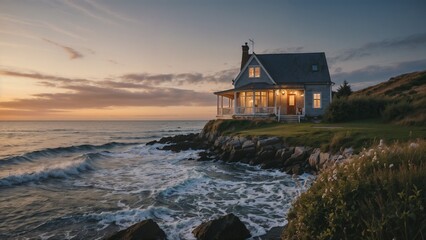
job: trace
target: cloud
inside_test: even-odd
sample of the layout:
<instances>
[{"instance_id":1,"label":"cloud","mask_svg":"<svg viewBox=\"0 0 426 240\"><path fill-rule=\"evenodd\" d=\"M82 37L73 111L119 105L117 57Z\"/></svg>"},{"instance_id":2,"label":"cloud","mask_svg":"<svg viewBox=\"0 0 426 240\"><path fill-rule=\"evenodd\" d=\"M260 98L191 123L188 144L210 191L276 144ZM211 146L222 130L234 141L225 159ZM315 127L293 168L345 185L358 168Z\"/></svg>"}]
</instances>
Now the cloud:
<instances>
[{"instance_id":1,"label":"cloud","mask_svg":"<svg viewBox=\"0 0 426 240\"><path fill-rule=\"evenodd\" d=\"M217 84L232 83L232 79L238 74L239 70L238 68L232 68L224 70L209 75L205 75L201 73L190 73L168 74L160 74L138 73L126 74L120 77L126 81L133 82L142 83L150 85L156 85L167 84L172 83L178 85L204 84L209 83Z\"/></svg>"},{"instance_id":2,"label":"cloud","mask_svg":"<svg viewBox=\"0 0 426 240\"><path fill-rule=\"evenodd\" d=\"M148 85L144 84L135 83L127 82L120 82L108 80L103 80L105 81L98 81L97 84L105 87L118 88L137 89L151 89L152 87Z\"/></svg>"},{"instance_id":3,"label":"cloud","mask_svg":"<svg viewBox=\"0 0 426 240\"><path fill-rule=\"evenodd\" d=\"M42 80L53 81L56 83L65 84L63 85L76 84L88 84L92 82L86 79L74 78L69 78L63 77L44 74L39 73L35 72L23 72L8 70L0 70L0 75L6 76L19 77L29 78L38 80Z\"/></svg>"},{"instance_id":4,"label":"cloud","mask_svg":"<svg viewBox=\"0 0 426 240\"><path fill-rule=\"evenodd\" d=\"M74 92L58 93L48 93L36 94L31 98L16 99L8 102L0 102L0 107L22 110L57 110L72 109L101 108L127 106L154 106L158 107L165 106L213 106L215 103L213 94L205 92L198 92L191 90L168 88L158 88L146 89L142 91L133 91L95 86L83 85L85 86L70 86L66 87Z\"/></svg>"},{"instance_id":5,"label":"cloud","mask_svg":"<svg viewBox=\"0 0 426 240\"><path fill-rule=\"evenodd\" d=\"M45 41L49 43L59 47L63 49L69 56L70 59L73 60L71 59L83 58L83 55L79 52L76 50L70 47L63 45L60 44L50 40L43 38L41 38Z\"/></svg>"},{"instance_id":6,"label":"cloud","mask_svg":"<svg viewBox=\"0 0 426 240\"><path fill-rule=\"evenodd\" d=\"M381 41L371 42L357 48L353 48L345 50L340 54L334 57L329 58L329 63L333 64L340 61L341 62L345 61L354 60L366 57L378 52L398 49L405 48L413 49L422 47L426 47L426 33L419 33L421 34L416 34L404 37L403 38L387 39Z\"/></svg>"},{"instance_id":7,"label":"cloud","mask_svg":"<svg viewBox=\"0 0 426 240\"><path fill-rule=\"evenodd\" d=\"M34 111L40 110L49 111L79 109L86 109L128 106L152 106L156 107L165 106L211 106L215 104L215 100L214 95L210 92L204 92L185 89L166 87L160 87L154 84L165 79L169 82L168 86L173 85L170 81L193 82L202 79L202 75L191 73L155 75L146 74L130 75L131 81L119 78L117 79L112 78L99 81L85 79L69 78L33 72L23 72L8 70L0 70L0 75L5 76L29 78L36 80L40 84L47 87L54 87L65 90L65 92L55 93L39 93L26 98L15 99L7 102L0 102L0 108L5 108L17 110Z\"/></svg>"},{"instance_id":8,"label":"cloud","mask_svg":"<svg viewBox=\"0 0 426 240\"><path fill-rule=\"evenodd\" d=\"M385 66L377 65L371 65L354 71L348 72L340 72L331 74L333 82L336 82L336 86L340 85L346 79L355 90L364 88L387 80L392 77L406 73L418 71L426 70L426 59L421 59L419 60L401 62Z\"/></svg>"}]
</instances>

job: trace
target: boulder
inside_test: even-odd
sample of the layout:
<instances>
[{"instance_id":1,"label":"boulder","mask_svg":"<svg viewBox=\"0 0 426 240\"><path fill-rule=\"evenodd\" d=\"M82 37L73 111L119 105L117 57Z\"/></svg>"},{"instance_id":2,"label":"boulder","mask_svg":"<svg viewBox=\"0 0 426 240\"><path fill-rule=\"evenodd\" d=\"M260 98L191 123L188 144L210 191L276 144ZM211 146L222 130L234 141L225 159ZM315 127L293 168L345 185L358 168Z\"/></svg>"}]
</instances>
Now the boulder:
<instances>
[{"instance_id":1,"label":"boulder","mask_svg":"<svg viewBox=\"0 0 426 240\"><path fill-rule=\"evenodd\" d=\"M319 148L315 148L312 153L309 157L309 165L314 168L319 169L318 166L320 158L320 154L321 152Z\"/></svg>"},{"instance_id":2,"label":"boulder","mask_svg":"<svg viewBox=\"0 0 426 240\"><path fill-rule=\"evenodd\" d=\"M287 166L291 166L297 163L301 163L306 160L307 154L307 148L303 147L295 147L294 152L286 161L285 159L284 165Z\"/></svg>"},{"instance_id":3,"label":"boulder","mask_svg":"<svg viewBox=\"0 0 426 240\"><path fill-rule=\"evenodd\" d=\"M275 155L275 151L273 150L265 150L257 153L256 161L254 161L254 164L258 164L260 163L269 161L274 159Z\"/></svg>"},{"instance_id":4,"label":"boulder","mask_svg":"<svg viewBox=\"0 0 426 240\"><path fill-rule=\"evenodd\" d=\"M242 149L250 148L254 148L255 147L255 143L251 140L247 140L245 141L244 141L242 145Z\"/></svg>"},{"instance_id":5,"label":"boulder","mask_svg":"<svg viewBox=\"0 0 426 240\"><path fill-rule=\"evenodd\" d=\"M202 224L195 228L192 232L198 240L242 240L251 237L251 235L244 224L240 221L238 217L237 217L232 213L221 217L217 219L202 223Z\"/></svg>"},{"instance_id":6,"label":"boulder","mask_svg":"<svg viewBox=\"0 0 426 240\"><path fill-rule=\"evenodd\" d=\"M157 223L155 223L152 219L148 219L135 224L126 229L120 231L108 238L106 239L109 240L163 240L167 239L165 234L163 230L159 227Z\"/></svg>"},{"instance_id":7,"label":"boulder","mask_svg":"<svg viewBox=\"0 0 426 240\"><path fill-rule=\"evenodd\" d=\"M284 150L286 151L283 151L281 155L281 159L283 162L287 160L287 159L291 157L291 156L294 152L295 147L294 149L294 147L290 147L290 148Z\"/></svg>"},{"instance_id":8,"label":"boulder","mask_svg":"<svg viewBox=\"0 0 426 240\"><path fill-rule=\"evenodd\" d=\"M326 162L330 159L330 154L328 153L322 153L321 151L320 155L319 164L319 168L322 168Z\"/></svg>"},{"instance_id":9,"label":"boulder","mask_svg":"<svg viewBox=\"0 0 426 240\"><path fill-rule=\"evenodd\" d=\"M254 146L250 147L244 148L241 150L243 151L245 156L249 156L251 157L255 155L256 154L256 150Z\"/></svg>"},{"instance_id":10,"label":"boulder","mask_svg":"<svg viewBox=\"0 0 426 240\"><path fill-rule=\"evenodd\" d=\"M262 163L261 166L262 169L270 169L279 168L283 167L283 162L279 159L272 159Z\"/></svg>"},{"instance_id":11,"label":"boulder","mask_svg":"<svg viewBox=\"0 0 426 240\"><path fill-rule=\"evenodd\" d=\"M237 162L241 160L244 156L244 151L241 149L232 149L232 150L229 155L228 161L233 162Z\"/></svg>"},{"instance_id":12,"label":"boulder","mask_svg":"<svg viewBox=\"0 0 426 240\"><path fill-rule=\"evenodd\" d=\"M238 138L233 138L229 140L226 144L225 151L231 151L233 149L241 149L242 144L239 140Z\"/></svg>"},{"instance_id":13,"label":"boulder","mask_svg":"<svg viewBox=\"0 0 426 240\"><path fill-rule=\"evenodd\" d=\"M262 139L257 141L257 146L258 148L268 145L273 145L281 142L281 140L277 137L269 137L271 138Z\"/></svg>"}]
</instances>

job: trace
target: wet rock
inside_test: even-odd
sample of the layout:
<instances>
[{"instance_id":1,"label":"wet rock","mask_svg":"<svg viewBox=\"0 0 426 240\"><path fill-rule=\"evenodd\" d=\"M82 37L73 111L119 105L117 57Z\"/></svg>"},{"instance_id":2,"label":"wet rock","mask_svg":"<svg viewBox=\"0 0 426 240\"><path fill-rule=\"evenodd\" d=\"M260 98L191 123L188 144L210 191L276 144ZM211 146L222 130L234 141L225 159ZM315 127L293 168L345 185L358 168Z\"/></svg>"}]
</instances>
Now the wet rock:
<instances>
[{"instance_id":1,"label":"wet rock","mask_svg":"<svg viewBox=\"0 0 426 240\"><path fill-rule=\"evenodd\" d=\"M283 162L279 159L272 159L270 160L265 162L261 164L261 168L264 169L278 169L283 167Z\"/></svg>"},{"instance_id":2,"label":"wet rock","mask_svg":"<svg viewBox=\"0 0 426 240\"><path fill-rule=\"evenodd\" d=\"M208 161L213 159L213 155L209 152L205 151L201 152L198 153L199 159L198 157L197 161Z\"/></svg>"},{"instance_id":3,"label":"wet rock","mask_svg":"<svg viewBox=\"0 0 426 240\"><path fill-rule=\"evenodd\" d=\"M106 239L109 240L163 240L167 239L165 234L163 230L159 227L157 223L156 223L151 219L149 219L135 224L126 229L120 231L108 238Z\"/></svg>"},{"instance_id":4,"label":"wet rock","mask_svg":"<svg viewBox=\"0 0 426 240\"><path fill-rule=\"evenodd\" d=\"M243 150L239 149L232 149L232 151L230 152L228 161L233 162L237 162L241 160L244 156L245 155Z\"/></svg>"},{"instance_id":5,"label":"wet rock","mask_svg":"<svg viewBox=\"0 0 426 240\"><path fill-rule=\"evenodd\" d=\"M251 147L245 148L242 149L242 152L243 150L245 156L254 156L256 152L256 150L254 146Z\"/></svg>"},{"instance_id":6,"label":"wet rock","mask_svg":"<svg viewBox=\"0 0 426 240\"><path fill-rule=\"evenodd\" d=\"M305 161L308 153L307 148L298 146L300 147L295 147L294 152L284 163L285 166L291 166L296 164L301 163Z\"/></svg>"},{"instance_id":7,"label":"wet rock","mask_svg":"<svg viewBox=\"0 0 426 240\"><path fill-rule=\"evenodd\" d=\"M284 229L284 227L274 227L269 230L268 230L266 234L261 236L260 237L261 240L281 240L281 235Z\"/></svg>"},{"instance_id":8,"label":"wet rock","mask_svg":"<svg viewBox=\"0 0 426 240\"><path fill-rule=\"evenodd\" d=\"M240 221L238 217L231 213L231 214L226 215L214 220L203 223L193 230L192 232L198 240L242 240L251 237L251 235L244 224Z\"/></svg>"},{"instance_id":9,"label":"wet rock","mask_svg":"<svg viewBox=\"0 0 426 240\"><path fill-rule=\"evenodd\" d=\"M272 150L271 150L267 149L269 150L264 150L260 152L259 151L258 157L259 161L263 162L268 161L274 159L276 151Z\"/></svg>"}]
</instances>

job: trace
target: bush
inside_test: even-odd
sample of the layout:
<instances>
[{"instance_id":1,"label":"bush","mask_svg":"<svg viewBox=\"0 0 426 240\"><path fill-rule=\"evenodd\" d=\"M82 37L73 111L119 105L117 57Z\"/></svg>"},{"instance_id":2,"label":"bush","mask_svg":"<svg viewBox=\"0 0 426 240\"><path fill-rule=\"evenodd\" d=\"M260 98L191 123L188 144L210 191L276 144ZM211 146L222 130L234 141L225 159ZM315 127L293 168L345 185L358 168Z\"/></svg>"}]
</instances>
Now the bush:
<instances>
[{"instance_id":1,"label":"bush","mask_svg":"<svg viewBox=\"0 0 426 240\"><path fill-rule=\"evenodd\" d=\"M328 107L324 115L324 119L329 122L342 122L356 120L368 119L375 118L379 118L386 105L392 101L390 99L381 97L365 96L356 96L358 97L340 98L333 99L333 101Z\"/></svg>"},{"instance_id":2,"label":"bush","mask_svg":"<svg viewBox=\"0 0 426 240\"><path fill-rule=\"evenodd\" d=\"M393 103L386 106L382 113L382 116L383 120L387 121L398 120L403 118L409 114L413 109L412 110L412 105L406 101L398 101L400 102Z\"/></svg>"},{"instance_id":3,"label":"bush","mask_svg":"<svg viewBox=\"0 0 426 240\"><path fill-rule=\"evenodd\" d=\"M288 224L282 235L282 239L418 239L424 239L426 228L426 163L422 161L426 155L426 142L422 142L409 146L394 145L390 148L379 146L373 149L363 151L360 155L352 160L326 170L320 174L309 190L301 195L293 205L288 215Z\"/></svg>"}]
</instances>

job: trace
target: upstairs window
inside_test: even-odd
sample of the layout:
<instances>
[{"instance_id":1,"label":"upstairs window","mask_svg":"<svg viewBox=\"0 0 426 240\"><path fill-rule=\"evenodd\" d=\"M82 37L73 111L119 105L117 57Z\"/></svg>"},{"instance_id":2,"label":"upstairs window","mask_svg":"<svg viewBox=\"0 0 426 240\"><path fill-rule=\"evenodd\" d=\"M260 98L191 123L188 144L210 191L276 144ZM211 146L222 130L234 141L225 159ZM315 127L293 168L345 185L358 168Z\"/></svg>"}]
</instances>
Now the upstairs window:
<instances>
[{"instance_id":1,"label":"upstairs window","mask_svg":"<svg viewBox=\"0 0 426 240\"><path fill-rule=\"evenodd\" d=\"M318 70L318 65L317 64L313 64L312 67L312 72L317 72Z\"/></svg>"},{"instance_id":2,"label":"upstairs window","mask_svg":"<svg viewBox=\"0 0 426 240\"><path fill-rule=\"evenodd\" d=\"M313 108L321 108L321 93L314 93L313 96Z\"/></svg>"},{"instance_id":3,"label":"upstairs window","mask_svg":"<svg viewBox=\"0 0 426 240\"><path fill-rule=\"evenodd\" d=\"M260 76L260 67L258 66L254 67L249 67L249 78L259 78Z\"/></svg>"}]
</instances>

